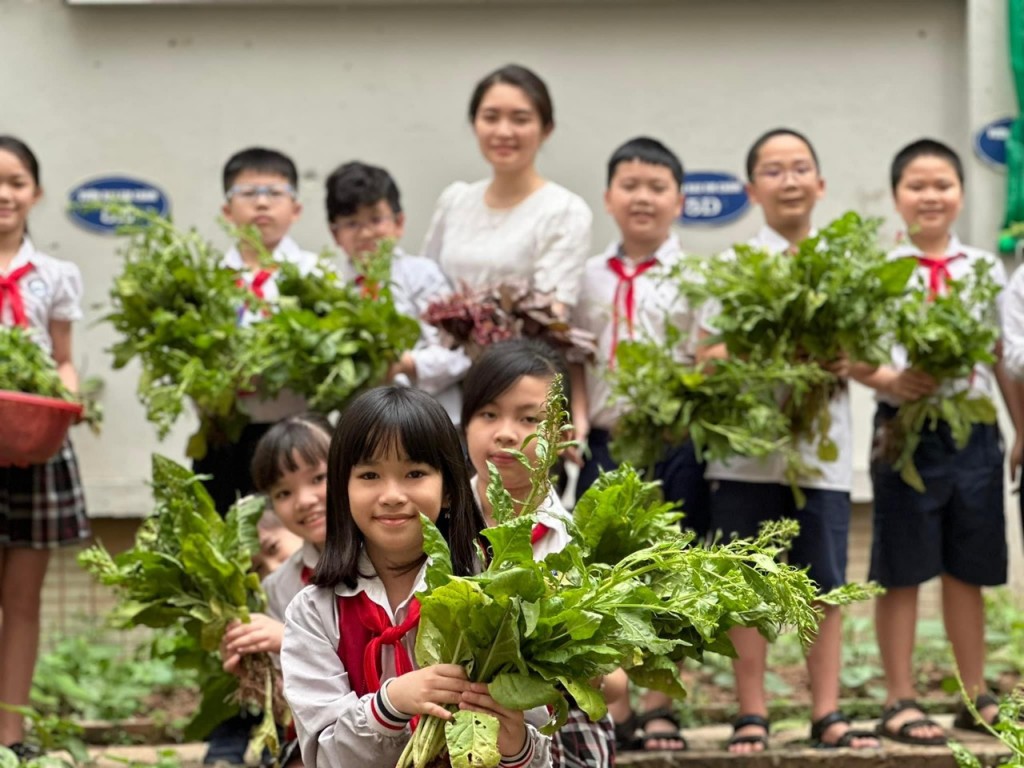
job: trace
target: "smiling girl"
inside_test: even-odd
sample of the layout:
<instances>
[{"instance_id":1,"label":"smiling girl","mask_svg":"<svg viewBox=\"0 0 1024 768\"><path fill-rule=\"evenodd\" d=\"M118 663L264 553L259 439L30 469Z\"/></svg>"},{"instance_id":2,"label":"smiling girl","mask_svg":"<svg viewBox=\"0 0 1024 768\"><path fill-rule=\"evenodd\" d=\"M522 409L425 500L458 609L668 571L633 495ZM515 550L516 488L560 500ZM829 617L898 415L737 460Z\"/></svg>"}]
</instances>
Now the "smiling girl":
<instances>
[{"instance_id":1,"label":"smiling girl","mask_svg":"<svg viewBox=\"0 0 1024 768\"><path fill-rule=\"evenodd\" d=\"M546 84L528 68L509 64L488 75L477 84L470 101L469 116L482 156L492 168L492 177L475 183L455 182L441 194L421 253L436 260L453 284L464 283L475 289L517 279L526 279L535 290L552 293L562 307L576 304L585 259L589 254L592 214L583 199L542 176L536 168L537 153L555 128L553 105Z\"/></svg>"},{"instance_id":2,"label":"smiling girl","mask_svg":"<svg viewBox=\"0 0 1024 768\"><path fill-rule=\"evenodd\" d=\"M292 710L305 766L395 765L411 734L410 721L421 714L451 719L448 706L491 714L499 720L498 744L503 768L538 768L549 765L548 739L526 724L523 713L502 708L489 695L486 685L469 682L462 666L443 664L416 669L413 654L420 607L414 593L423 588L426 562L420 514L435 522L450 546L454 574L466 576L478 569L476 542L483 523L471 490L468 470L457 432L442 406L421 390L394 386L375 389L359 397L342 414L333 436L327 463L327 532L324 551L309 586L288 607L282 655L285 695Z\"/></svg>"},{"instance_id":3,"label":"smiling girl","mask_svg":"<svg viewBox=\"0 0 1024 768\"><path fill-rule=\"evenodd\" d=\"M487 526L496 524L486 492L489 478L488 464L493 464L499 472L503 485L515 501L518 512L531 490L530 473L507 449L520 449L526 438L537 431L538 425L546 416L545 409L548 391L557 375L568 381L565 362L555 350L539 340L517 339L491 345L470 369L465 380L462 418L470 461L475 472L474 492L481 502ZM567 722L551 739L552 764L558 768L606 768L614 763L614 728L608 716L595 723L576 704L571 702ZM563 506L557 493L549 483L548 494L535 514L536 522L532 536L534 558L539 561L561 550L571 541L566 522L572 518ZM536 442L532 441L522 450L532 464L536 461Z\"/></svg>"},{"instance_id":4,"label":"smiling girl","mask_svg":"<svg viewBox=\"0 0 1024 768\"><path fill-rule=\"evenodd\" d=\"M0 701L10 705L27 705L38 648L42 586L52 548L77 543L91 535L77 463L70 441L66 439L59 453L44 464L0 468ZM78 377L72 361L72 322L81 318L82 280L77 265L39 253L28 236L27 217L42 195L39 164L29 146L12 136L0 136L0 325L25 327L37 344L53 355L61 381L71 392L78 392ZM24 728L22 713L0 709L0 744L9 746L22 758L32 751L23 744Z\"/></svg>"}]
</instances>

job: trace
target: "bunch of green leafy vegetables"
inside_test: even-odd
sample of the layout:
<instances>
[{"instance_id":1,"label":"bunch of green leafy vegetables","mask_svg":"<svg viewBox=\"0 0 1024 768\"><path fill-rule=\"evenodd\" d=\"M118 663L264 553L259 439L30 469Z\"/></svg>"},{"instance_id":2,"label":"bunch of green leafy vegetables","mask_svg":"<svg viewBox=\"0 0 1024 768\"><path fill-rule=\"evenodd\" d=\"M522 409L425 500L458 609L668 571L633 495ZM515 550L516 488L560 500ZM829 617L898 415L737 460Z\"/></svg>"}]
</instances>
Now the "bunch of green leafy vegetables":
<instances>
[{"instance_id":1,"label":"bunch of green leafy vegetables","mask_svg":"<svg viewBox=\"0 0 1024 768\"><path fill-rule=\"evenodd\" d=\"M420 333L419 322L398 312L392 299L388 285L389 276L367 276L364 285L372 282L375 287L370 291L343 284L324 261L321 276L314 280L302 275L295 264L281 263L277 283L281 296L274 311L250 329L251 337L243 353L246 368L260 371L258 385L262 392L277 392L287 389L304 394L312 409L327 412L339 409L362 388L383 381L389 366L416 343ZM375 256L363 262L371 275L390 267L393 244L384 243Z\"/></svg>"},{"instance_id":2,"label":"bunch of green leafy vegetables","mask_svg":"<svg viewBox=\"0 0 1024 768\"><path fill-rule=\"evenodd\" d=\"M86 398L77 396L68 390L60 379L54 359L33 340L29 332L23 328L0 326L0 390L28 393L80 404L84 407L83 418L96 432L102 420L102 412L97 404Z\"/></svg>"},{"instance_id":3,"label":"bunch of green leafy vegetables","mask_svg":"<svg viewBox=\"0 0 1024 768\"><path fill-rule=\"evenodd\" d=\"M389 365L414 344L420 332L416 320L399 315L386 286L372 297L341 281L325 257L311 274L302 274L295 264L274 262L253 233L232 231L233 236L254 246L262 262L278 270L279 301L271 305L253 295L239 280L238 273L223 265L223 256L194 230L182 232L166 219L149 212L127 209L134 223L120 230L130 237L124 251L125 265L110 291L112 310L106 317L120 337L112 348L115 369L137 358L143 367L136 392L162 439L192 401L201 421L186 450L190 458L202 458L211 443L234 442L249 419L240 402L240 392L271 400L287 389L306 398L312 407L327 411L339 408L363 388L381 382ZM378 261L390 264L390 243L375 258L367 259L367 271L381 272ZM263 321L244 325L240 318L245 311L264 314ZM115 212L125 213L125 206L114 206Z\"/></svg>"},{"instance_id":4,"label":"bunch of green leafy vegetables","mask_svg":"<svg viewBox=\"0 0 1024 768\"><path fill-rule=\"evenodd\" d=\"M889 259L877 243L878 220L866 220L850 211L786 253L773 253L746 245L736 245L728 258L688 259L672 270L669 277L692 308L714 305L716 334L704 341L707 346L724 343L729 359L701 368L680 362L672 353L680 339L671 336L665 345L642 341L620 344L612 377L614 396L623 398L630 408L619 427L620 457L647 467L662 455L665 445L691 438L704 459L726 459L733 456L761 457L778 452L785 456L788 477L799 497L798 480L813 472L802 459L797 446L804 440L814 445L822 462L836 460L839 450L829 436L831 424L829 401L843 384L826 367L843 359L881 363L887 356L886 342L894 329L897 306L914 266Z\"/></svg>"},{"instance_id":5,"label":"bunch of green leafy vegetables","mask_svg":"<svg viewBox=\"0 0 1024 768\"><path fill-rule=\"evenodd\" d=\"M263 719L253 738L257 745L268 745L276 752L277 737L273 714L284 710L275 686L272 663L268 654L244 655L238 678L221 671L217 652L228 623L235 620L247 622L252 612L265 610L265 598L257 574L251 570L253 554L258 551L257 525L266 503L261 497L248 497L237 502L222 520L198 477L170 460L154 454L152 463L155 512L142 523L133 548L112 557L101 544L91 547L80 554L77 561L104 584L113 587L119 600L110 617L115 626L165 628L185 633L193 642L191 652L174 657L214 676L203 683L203 703L188 732L199 735L238 711L239 705L263 712Z\"/></svg>"},{"instance_id":6,"label":"bunch of green leafy vegetables","mask_svg":"<svg viewBox=\"0 0 1024 768\"><path fill-rule=\"evenodd\" d=\"M973 373L976 365L994 363L999 328L995 313L995 301L1001 288L990 275L991 265L984 260L976 260L972 271L961 280L948 282L948 291L934 296L926 288L910 291L898 312L894 339L906 350L908 366L928 374L939 382L939 388L933 395L902 403L894 417L885 424L880 441L880 456L898 470L906 483L920 492L925 492L924 483L912 459L925 429L935 430L941 420L946 422L957 447L961 449L968 443L973 425L995 423L997 416L996 407L989 397L972 392L965 382ZM914 258L900 260L915 266Z\"/></svg>"},{"instance_id":7,"label":"bunch of green leafy vegetables","mask_svg":"<svg viewBox=\"0 0 1024 768\"><path fill-rule=\"evenodd\" d=\"M714 320L717 333L710 343L724 342L730 355L759 360L832 362L843 357L869 363L883 363L888 357L886 330L893 328L893 317L916 265L890 259L877 241L880 219L863 219L851 210L801 242L794 251L773 253L747 245L733 246L734 258L713 259L687 264L683 276L695 269L698 278L679 282L680 290L695 307L713 299L722 309Z\"/></svg>"},{"instance_id":8,"label":"bunch of green leafy vegetables","mask_svg":"<svg viewBox=\"0 0 1024 768\"><path fill-rule=\"evenodd\" d=\"M819 365L806 362L788 362L772 359L757 362L738 357L716 360L713 367L679 363L673 351L678 341L678 331L668 328L667 342L629 341L619 344L612 380L613 396L629 404L616 425L613 449L618 460L649 468L662 458L666 445L678 445L689 438L702 460L727 460L732 456L759 457L782 453L793 478L810 473L795 447L791 420L778 401L780 388L787 389L789 409L806 408L814 394L835 380L833 376Z\"/></svg>"},{"instance_id":9,"label":"bunch of green leafy vegetables","mask_svg":"<svg viewBox=\"0 0 1024 768\"><path fill-rule=\"evenodd\" d=\"M853 585L821 597L805 572L779 563L776 558L797 532L792 520L769 525L758 538L705 548L689 546L693 534L682 534L676 525L679 516L628 468L606 477L582 501L581 527L570 525L571 544L541 561L534 560L531 536L536 508L545 497L551 463L557 454L564 416L559 394L549 396L546 419L530 439L536 441L538 461L531 466L521 451L513 453L531 469L531 494L519 510L491 466L488 493L498 525L485 530L491 555L486 569L477 576L453 577L447 545L438 530L424 517L424 547L429 557L416 644L417 664L462 664L471 680L488 683L491 695L503 706L521 711L546 705L554 713L544 732L552 733L566 721L568 695L595 721L606 713L605 701L591 681L622 666L636 683L683 698L684 693L676 663L683 658L701 659L706 652L735 655L726 631L735 626L756 627L770 640L792 625L806 644L812 640L819 618L814 601L841 603L863 598L871 590ZM397 766L426 766L446 752L453 768L492 768L498 764L497 720L481 713L455 711L448 722L429 716L421 721ZM624 500L634 508L633 519L621 514Z\"/></svg>"}]
</instances>

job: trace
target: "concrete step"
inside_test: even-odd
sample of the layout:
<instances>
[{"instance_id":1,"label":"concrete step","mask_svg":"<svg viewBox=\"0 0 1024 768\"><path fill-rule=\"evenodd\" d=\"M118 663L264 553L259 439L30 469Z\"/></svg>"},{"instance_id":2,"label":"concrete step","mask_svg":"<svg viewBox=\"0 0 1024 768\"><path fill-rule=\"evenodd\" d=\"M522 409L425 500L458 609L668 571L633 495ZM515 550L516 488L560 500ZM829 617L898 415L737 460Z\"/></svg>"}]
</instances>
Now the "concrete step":
<instances>
[{"instance_id":1,"label":"concrete step","mask_svg":"<svg viewBox=\"0 0 1024 768\"><path fill-rule=\"evenodd\" d=\"M808 726L781 729L772 734L770 749L762 754L738 755L727 753L722 747L732 732L729 725L711 725L684 730L691 748L686 752L629 752L618 755L617 766L633 768L781 768L860 768L957 768L952 753L947 747L919 747L885 740L880 750L821 750L808 747ZM196 768L201 765L207 745L200 743L153 746L110 746L89 748L98 768L125 768L126 763L155 764L163 751L170 750L176 754L183 768ZM936 715L935 719L950 730L950 734L978 757L984 766L994 767L1009 755L1009 750L996 739L978 733L952 729L952 715ZM854 723L855 727L873 730L878 721L867 720Z\"/></svg>"},{"instance_id":2,"label":"concrete step","mask_svg":"<svg viewBox=\"0 0 1024 768\"><path fill-rule=\"evenodd\" d=\"M617 765L641 768L773 768L784 765L788 768L878 768L882 766L897 766L901 768L957 768L950 748L944 746L928 747L908 745L885 739L881 749L867 750L838 749L832 750L815 749L809 746L809 725L773 731L770 741L770 749L763 753L748 755L726 753L724 746L732 731L731 726L722 724L683 729L691 749L685 752L629 752L618 755ZM952 738L961 743L977 756L984 766L996 766L1010 754L1008 749L995 738L975 732L952 729L953 715L935 715L934 719L948 729ZM875 730L878 720L854 721L853 728Z\"/></svg>"}]
</instances>

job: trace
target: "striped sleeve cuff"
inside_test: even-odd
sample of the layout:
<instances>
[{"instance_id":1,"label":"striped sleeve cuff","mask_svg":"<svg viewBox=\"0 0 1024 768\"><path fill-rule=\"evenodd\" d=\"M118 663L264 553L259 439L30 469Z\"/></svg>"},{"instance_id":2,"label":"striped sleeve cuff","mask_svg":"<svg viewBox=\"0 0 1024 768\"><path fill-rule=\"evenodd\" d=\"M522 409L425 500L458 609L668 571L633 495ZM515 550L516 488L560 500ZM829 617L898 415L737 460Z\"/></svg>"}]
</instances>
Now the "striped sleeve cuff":
<instances>
[{"instance_id":1,"label":"striped sleeve cuff","mask_svg":"<svg viewBox=\"0 0 1024 768\"><path fill-rule=\"evenodd\" d=\"M386 732L396 733L403 730L412 718L398 711L391 703L387 695L388 679L369 701L371 722Z\"/></svg>"},{"instance_id":2,"label":"striped sleeve cuff","mask_svg":"<svg viewBox=\"0 0 1024 768\"><path fill-rule=\"evenodd\" d=\"M499 763L500 768L524 768L532 762L534 755L534 741L528 729L524 746L518 754L513 756L502 756Z\"/></svg>"}]
</instances>

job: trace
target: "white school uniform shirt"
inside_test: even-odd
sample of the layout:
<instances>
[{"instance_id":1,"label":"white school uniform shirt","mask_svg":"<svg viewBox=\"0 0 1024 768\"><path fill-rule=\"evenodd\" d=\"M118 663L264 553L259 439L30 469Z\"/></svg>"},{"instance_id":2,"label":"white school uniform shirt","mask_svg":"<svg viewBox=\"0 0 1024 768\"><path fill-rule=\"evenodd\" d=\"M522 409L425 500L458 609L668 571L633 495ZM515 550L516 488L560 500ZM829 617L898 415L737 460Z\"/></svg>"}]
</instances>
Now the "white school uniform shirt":
<instances>
[{"instance_id":1,"label":"white school uniform shirt","mask_svg":"<svg viewBox=\"0 0 1024 768\"><path fill-rule=\"evenodd\" d=\"M272 423L307 410L308 406L304 398L290 390L284 390L274 400L264 400L255 395L240 395L239 400L240 410L248 415L253 423ZM274 262L296 264L302 276L314 273L318 266L318 255L302 250L292 238L285 236L271 255ZM237 271L246 287L250 287L258 271L250 269L244 262L237 246L233 246L225 253L222 263L224 267ZM272 304L279 299L280 293L277 284L278 273L274 271L262 287L265 300ZM242 327L248 327L262 318L260 314L244 306L239 308L238 324Z\"/></svg>"},{"instance_id":2,"label":"white school uniform shirt","mask_svg":"<svg viewBox=\"0 0 1024 768\"><path fill-rule=\"evenodd\" d=\"M462 282L475 290L515 279L528 279L535 290L553 293L558 301L570 306L576 303L584 264L590 252L592 213L582 198L550 180L517 205L507 209L493 209L485 203L484 196L490 180L472 183L456 182L445 189L439 199L425 239L423 255L438 262L445 275L460 289Z\"/></svg>"},{"instance_id":3,"label":"white school uniform shirt","mask_svg":"<svg viewBox=\"0 0 1024 768\"><path fill-rule=\"evenodd\" d=\"M1009 371L1017 378L1024 379L1024 268L1018 267L1011 276L1007 287L1003 292L1002 316L1003 348L1003 361Z\"/></svg>"},{"instance_id":4,"label":"white school uniform shirt","mask_svg":"<svg viewBox=\"0 0 1024 768\"><path fill-rule=\"evenodd\" d=\"M441 342L440 329L421 318L431 302L451 292L451 285L435 261L423 257L410 255L396 247L393 255L390 284L394 303L398 312L419 322L420 335L411 352L416 368L416 387L425 391L440 402L456 426L460 423L462 396L459 384L471 365L471 361L462 349L449 349ZM339 275L350 282L356 278L356 272L348 259L338 261ZM397 383L409 385L408 379L403 376Z\"/></svg>"},{"instance_id":5,"label":"white school uniform shirt","mask_svg":"<svg viewBox=\"0 0 1024 768\"><path fill-rule=\"evenodd\" d=\"M267 615L274 619L283 623L285 620L286 610L292 599L307 586L302 579L303 568L315 569L321 554L311 542L304 541L301 547L276 569L262 580L262 586L268 601Z\"/></svg>"},{"instance_id":6,"label":"white school uniform shirt","mask_svg":"<svg viewBox=\"0 0 1024 768\"><path fill-rule=\"evenodd\" d=\"M80 269L76 264L49 256L36 250L31 240L26 235L20 248L5 273L0 273L3 278L31 262L33 268L21 277L17 284L24 308L29 332L34 341L48 353L52 353L52 340L50 334L50 322L55 320L71 322L81 319L83 315L81 305L83 286ZM10 300L5 292L0 297L3 301L0 311L0 325L13 326L15 322Z\"/></svg>"},{"instance_id":7,"label":"white school uniform shirt","mask_svg":"<svg viewBox=\"0 0 1024 768\"><path fill-rule=\"evenodd\" d=\"M944 256L950 257L962 254L966 256L947 263L950 280L961 280L973 272L975 262L982 260L991 264L990 276L1002 288L996 299L996 312L1002 317L1007 280L1005 269L999 259L984 250L964 245L955 234L951 233ZM991 397L995 395L997 387L994 373L990 365L975 365L973 373L970 377L943 383L941 391L946 394L967 391ZM910 241L892 250L888 255L890 259L917 258L925 254ZM929 285L929 267L919 265L911 277L909 285L914 288L927 290ZM908 368L907 352L901 345L894 345L891 355L891 366L898 371ZM876 399L893 406L900 406L900 399L876 391Z\"/></svg>"},{"instance_id":8,"label":"white school uniform shirt","mask_svg":"<svg viewBox=\"0 0 1024 768\"><path fill-rule=\"evenodd\" d=\"M337 598L365 592L370 599L386 611L393 624L398 625L407 618L409 603L415 593L425 588L425 566L420 572L411 594L393 612L383 586L364 551L360 556L359 571L361 575L354 589L341 584L334 589L311 586L299 593L288 607L281 656L285 696L293 715L304 765L308 768L346 768L350 766L394 766L410 737L410 727L380 720L372 705L377 693L358 697L349 685L348 675L336 653L340 639ZM529 760L520 764L501 762L505 768L546 768L551 766L550 739L540 734L533 725L528 725ZM395 657L393 647L384 645L381 649L382 696L388 709L394 710L386 696L386 681L395 676ZM414 660L416 632L413 628L399 641Z\"/></svg>"},{"instance_id":9,"label":"white school uniform shirt","mask_svg":"<svg viewBox=\"0 0 1024 768\"><path fill-rule=\"evenodd\" d=\"M620 416L630 407L626 401L612 402L609 376L612 370L611 358L615 341L614 305L620 279L608 265L608 259L620 256L620 244L614 241L603 253L588 260L585 266L579 301L573 311L573 324L597 336L598 360L586 365L586 385L590 426L595 429L613 430ZM674 233L652 255L659 263L634 279L634 338L663 344L666 340L666 330L669 325L677 329L682 337L675 358L682 363L693 363L697 326L696 315L679 292L677 285L666 279L670 269L683 260L685 256ZM630 339L625 307L619 306L617 343Z\"/></svg>"},{"instance_id":10,"label":"white school uniform shirt","mask_svg":"<svg viewBox=\"0 0 1024 768\"><path fill-rule=\"evenodd\" d=\"M852 485L853 474L852 461L853 442L851 406L848 387L843 386L833 395L828 404L831 420L828 436L838 448L838 458L832 462L819 460L817 453L817 444L802 439L796 446L805 464L820 473L799 478L798 485L803 488L850 492ZM724 480L754 483L775 483L790 485L785 476L786 463L782 454L772 454L762 458L734 456L725 461L708 462L705 477L711 480ZM776 231L766 225L747 244L774 253L781 253L789 249L790 243ZM701 325L705 331L714 334L713 318L721 309L714 302L710 302L702 308ZM718 258L732 258L732 251L727 251Z\"/></svg>"},{"instance_id":11,"label":"white school uniform shirt","mask_svg":"<svg viewBox=\"0 0 1024 768\"><path fill-rule=\"evenodd\" d=\"M534 516L536 523L544 525L547 529L545 533L538 541L533 544L534 560L539 562L543 560L550 554L561 552L568 545L571 540L566 523L572 520L572 515L565 508L555 489L551 487L546 498L538 508ZM478 476L474 475L471 481L472 494L478 505L482 505L477 483Z\"/></svg>"}]
</instances>

